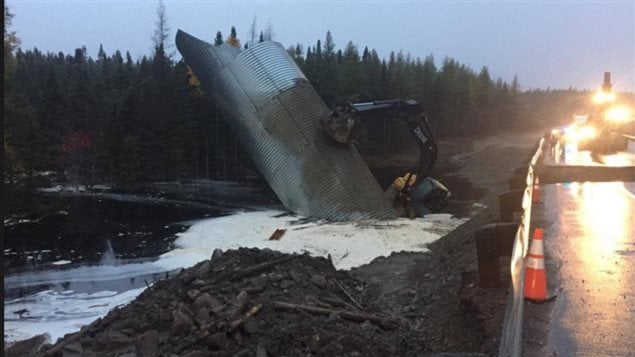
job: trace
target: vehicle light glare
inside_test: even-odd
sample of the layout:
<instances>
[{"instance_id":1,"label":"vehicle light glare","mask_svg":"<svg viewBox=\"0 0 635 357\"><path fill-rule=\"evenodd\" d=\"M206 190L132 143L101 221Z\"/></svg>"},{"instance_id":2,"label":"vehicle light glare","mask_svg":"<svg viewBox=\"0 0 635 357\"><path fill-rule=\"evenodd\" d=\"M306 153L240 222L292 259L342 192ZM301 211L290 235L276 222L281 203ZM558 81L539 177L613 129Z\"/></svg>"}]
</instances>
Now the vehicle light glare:
<instances>
[{"instance_id":1,"label":"vehicle light glare","mask_svg":"<svg viewBox=\"0 0 635 357\"><path fill-rule=\"evenodd\" d=\"M607 121L618 123L623 123L628 122L632 120L632 112L630 108L623 106L617 106L611 108L607 110L605 117Z\"/></svg>"},{"instance_id":2,"label":"vehicle light glare","mask_svg":"<svg viewBox=\"0 0 635 357\"><path fill-rule=\"evenodd\" d=\"M577 145L580 139L580 133L579 129L575 126L570 126L565 129L565 139L567 143L573 145Z\"/></svg>"},{"instance_id":3,"label":"vehicle light glare","mask_svg":"<svg viewBox=\"0 0 635 357\"><path fill-rule=\"evenodd\" d=\"M616 98L615 93L609 92L608 93L600 90L595 93L592 98L593 103L598 104L602 104L611 102L615 101Z\"/></svg>"},{"instance_id":4,"label":"vehicle light glare","mask_svg":"<svg viewBox=\"0 0 635 357\"><path fill-rule=\"evenodd\" d=\"M584 139L594 139L596 136L596 128L592 126L588 125L587 126L581 127L579 131L579 138Z\"/></svg>"}]
</instances>

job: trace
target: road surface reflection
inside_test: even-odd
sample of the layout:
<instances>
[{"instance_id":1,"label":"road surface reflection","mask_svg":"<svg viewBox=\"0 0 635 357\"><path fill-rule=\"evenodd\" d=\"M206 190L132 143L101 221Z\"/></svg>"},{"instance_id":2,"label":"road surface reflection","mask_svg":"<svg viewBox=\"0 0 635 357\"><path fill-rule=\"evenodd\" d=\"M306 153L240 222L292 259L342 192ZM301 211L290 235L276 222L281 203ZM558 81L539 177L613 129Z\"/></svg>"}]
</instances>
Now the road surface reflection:
<instances>
[{"instance_id":1,"label":"road surface reflection","mask_svg":"<svg viewBox=\"0 0 635 357\"><path fill-rule=\"evenodd\" d=\"M556 323L552 332L552 345L558 355L628 355L627 351L635 351L635 308L635 222L632 217L635 210L635 198L627 187L633 183L613 182L584 182L553 185L546 190L545 207L547 216L559 217L548 231L553 239L547 241L549 253L555 255L562 264L559 270L561 292L554 308Z\"/></svg>"},{"instance_id":2,"label":"road surface reflection","mask_svg":"<svg viewBox=\"0 0 635 357\"><path fill-rule=\"evenodd\" d=\"M592 280L596 278L605 279L606 272L612 272L620 284L624 284L622 266L610 258L627 242L631 232L630 218L632 210L632 200L624 191L624 184L620 182L615 182L596 184L586 182L581 184L581 208L577 217L585 239L581 240L580 251L584 262L582 275ZM608 286L617 290L621 290L621 286Z\"/></svg>"}]
</instances>

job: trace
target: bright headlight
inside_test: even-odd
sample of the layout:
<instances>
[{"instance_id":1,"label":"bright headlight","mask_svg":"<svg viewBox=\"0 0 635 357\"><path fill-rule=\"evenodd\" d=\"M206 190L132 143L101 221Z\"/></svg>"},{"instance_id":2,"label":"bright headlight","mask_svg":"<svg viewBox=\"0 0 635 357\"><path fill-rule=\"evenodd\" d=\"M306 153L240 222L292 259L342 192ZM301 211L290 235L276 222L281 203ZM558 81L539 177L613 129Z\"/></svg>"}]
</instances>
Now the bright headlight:
<instances>
[{"instance_id":1,"label":"bright headlight","mask_svg":"<svg viewBox=\"0 0 635 357\"><path fill-rule=\"evenodd\" d=\"M605 115L605 120L616 123L624 123L632 120L632 113L631 109L625 106L616 106L608 109Z\"/></svg>"},{"instance_id":2,"label":"bright headlight","mask_svg":"<svg viewBox=\"0 0 635 357\"><path fill-rule=\"evenodd\" d=\"M605 92L600 90L593 95L592 99L593 103L597 104L601 104L608 103L615 101L616 98L615 93L609 92Z\"/></svg>"},{"instance_id":3,"label":"bright headlight","mask_svg":"<svg viewBox=\"0 0 635 357\"><path fill-rule=\"evenodd\" d=\"M578 136L582 139L594 139L596 136L596 128L592 126L588 125L581 127L578 132Z\"/></svg>"}]
</instances>

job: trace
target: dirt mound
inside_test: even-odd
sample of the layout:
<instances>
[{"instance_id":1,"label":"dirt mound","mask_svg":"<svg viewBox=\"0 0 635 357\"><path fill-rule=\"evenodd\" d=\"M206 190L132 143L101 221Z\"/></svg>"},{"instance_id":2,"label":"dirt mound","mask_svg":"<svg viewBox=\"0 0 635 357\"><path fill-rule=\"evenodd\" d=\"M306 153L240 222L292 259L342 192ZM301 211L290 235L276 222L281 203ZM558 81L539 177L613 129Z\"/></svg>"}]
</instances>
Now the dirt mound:
<instances>
[{"instance_id":1,"label":"dirt mound","mask_svg":"<svg viewBox=\"0 0 635 357\"><path fill-rule=\"evenodd\" d=\"M404 318L384 315L367 298L365 282L352 278L348 273L336 270L328 259L310 257L306 255L288 255L268 250L240 249L230 251L181 272L178 276L158 282L126 307L115 310L73 335L68 335L57 344L44 350L45 355L113 356L117 355L142 356L172 355L187 356L257 356L338 355L379 356L416 355L428 349Z\"/></svg>"},{"instance_id":2,"label":"dirt mound","mask_svg":"<svg viewBox=\"0 0 635 357\"><path fill-rule=\"evenodd\" d=\"M272 250L242 249L216 253L214 258L183 271L175 277L157 282L127 306L113 311L74 334L66 336L55 345L46 345L38 355L53 356L270 356L417 356L433 350L458 350L481 351L487 337L478 320L477 314L460 301L461 276L444 257L434 257L429 254L398 253L375 262L370 270L358 270L352 273L336 270L328 259L311 257L307 255L287 255ZM362 279L376 269L393 268L396 262L402 269L389 272L397 277L391 291L385 290L386 284ZM412 275L424 267L433 271L417 276ZM403 289L403 284L409 285L410 289Z\"/></svg>"},{"instance_id":3,"label":"dirt mound","mask_svg":"<svg viewBox=\"0 0 635 357\"><path fill-rule=\"evenodd\" d=\"M298 255L287 255L272 250L242 249L223 252L217 251L214 258L182 271L175 277L159 281L127 306L113 311L74 334L66 336L55 345L46 345L38 355L53 356L283 356L418 356L433 351L495 352L495 341L490 338L498 333L500 318L495 318L494 330L485 328L479 306L475 306L473 300L462 298L465 288L460 269L463 265L452 265L447 254L398 253L351 272L336 271L329 259Z\"/></svg>"}]
</instances>

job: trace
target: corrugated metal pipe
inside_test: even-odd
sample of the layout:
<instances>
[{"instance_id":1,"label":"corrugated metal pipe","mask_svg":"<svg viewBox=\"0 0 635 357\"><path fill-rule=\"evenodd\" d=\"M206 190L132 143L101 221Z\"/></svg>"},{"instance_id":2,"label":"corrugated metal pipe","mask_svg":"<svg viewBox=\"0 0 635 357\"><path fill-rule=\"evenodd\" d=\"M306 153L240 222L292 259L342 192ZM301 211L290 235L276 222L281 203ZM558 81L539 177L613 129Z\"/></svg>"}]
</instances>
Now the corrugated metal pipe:
<instances>
[{"instance_id":1,"label":"corrugated metal pipe","mask_svg":"<svg viewBox=\"0 0 635 357\"><path fill-rule=\"evenodd\" d=\"M396 218L397 214L353 144L338 143L327 135L320 126L320 118L331 113L307 79L281 44L269 41L256 44L245 51L226 44L214 46L179 30L176 36L176 46L237 136L256 165L280 200L289 211L308 217L331 220L384 219Z\"/></svg>"}]
</instances>

